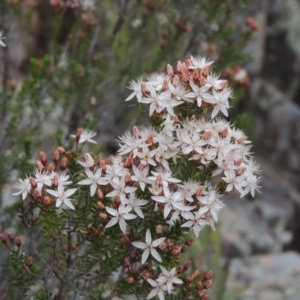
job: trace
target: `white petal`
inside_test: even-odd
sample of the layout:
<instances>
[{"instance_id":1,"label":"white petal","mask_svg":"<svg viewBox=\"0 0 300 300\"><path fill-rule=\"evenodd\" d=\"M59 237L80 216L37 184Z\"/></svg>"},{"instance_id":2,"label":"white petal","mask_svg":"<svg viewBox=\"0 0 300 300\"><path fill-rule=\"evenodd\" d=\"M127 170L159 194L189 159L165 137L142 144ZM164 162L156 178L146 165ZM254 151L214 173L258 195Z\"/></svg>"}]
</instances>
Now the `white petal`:
<instances>
[{"instance_id":1,"label":"white petal","mask_svg":"<svg viewBox=\"0 0 300 300\"><path fill-rule=\"evenodd\" d=\"M160 262L162 262L161 256L159 254L156 250L152 248L151 250L151 254L154 258Z\"/></svg>"}]
</instances>

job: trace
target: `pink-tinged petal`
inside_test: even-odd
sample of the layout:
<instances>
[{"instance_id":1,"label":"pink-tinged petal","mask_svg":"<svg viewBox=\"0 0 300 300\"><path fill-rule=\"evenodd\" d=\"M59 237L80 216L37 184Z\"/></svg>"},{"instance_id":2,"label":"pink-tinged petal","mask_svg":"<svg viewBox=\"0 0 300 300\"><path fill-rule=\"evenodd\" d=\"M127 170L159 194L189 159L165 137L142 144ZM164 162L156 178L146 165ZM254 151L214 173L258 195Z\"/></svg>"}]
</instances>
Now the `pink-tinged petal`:
<instances>
[{"instance_id":1,"label":"pink-tinged petal","mask_svg":"<svg viewBox=\"0 0 300 300\"><path fill-rule=\"evenodd\" d=\"M109 207L106 207L106 211L110 214L114 216L117 216L118 212L117 214L117 211Z\"/></svg>"},{"instance_id":2,"label":"pink-tinged petal","mask_svg":"<svg viewBox=\"0 0 300 300\"><path fill-rule=\"evenodd\" d=\"M157 251L158 250L156 250L152 248L151 250L151 254L157 261L162 262L162 261L161 257Z\"/></svg>"},{"instance_id":3,"label":"pink-tinged petal","mask_svg":"<svg viewBox=\"0 0 300 300\"><path fill-rule=\"evenodd\" d=\"M146 234L146 239L145 240L147 244L150 244L152 241L151 233L149 229L147 229Z\"/></svg>"},{"instance_id":4,"label":"pink-tinged petal","mask_svg":"<svg viewBox=\"0 0 300 300\"><path fill-rule=\"evenodd\" d=\"M105 227L106 228L112 227L113 226L118 223L118 219L116 218L112 218L107 224Z\"/></svg>"},{"instance_id":5,"label":"pink-tinged petal","mask_svg":"<svg viewBox=\"0 0 300 300\"><path fill-rule=\"evenodd\" d=\"M142 255L142 258L141 263L144 264L147 260L149 256L149 250L147 249L145 249Z\"/></svg>"},{"instance_id":6,"label":"pink-tinged petal","mask_svg":"<svg viewBox=\"0 0 300 300\"><path fill-rule=\"evenodd\" d=\"M159 246L166 238L167 237L164 237L157 239L152 242L152 246L155 247Z\"/></svg>"},{"instance_id":7,"label":"pink-tinged petal","mask_svg":"<svg viewBox=\"0 0 300 300\"><path fill-rule=\"evenodd\" d=\"M146 243L140 242L132 242L131 244L135 247L141 249L145 249L146 247Z\"/></svg>"}]
</instances>

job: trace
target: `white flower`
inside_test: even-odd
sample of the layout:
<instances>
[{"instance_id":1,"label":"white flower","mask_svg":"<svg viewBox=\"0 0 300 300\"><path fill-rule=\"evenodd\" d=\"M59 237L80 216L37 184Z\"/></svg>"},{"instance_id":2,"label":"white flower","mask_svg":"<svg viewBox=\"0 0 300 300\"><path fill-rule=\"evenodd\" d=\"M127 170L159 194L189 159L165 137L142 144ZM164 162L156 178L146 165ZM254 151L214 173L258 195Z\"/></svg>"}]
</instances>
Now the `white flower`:
<instances>
[{"instance_id":1,"label":"white flower","mask_svg":"<svg viewBox=\"0 0 300 300\"><path fill-rule=\"evenodd\" d=\"M202 103L202 100L210 99L214 97L210 94L205 92L210 88L203 86L200 87L195 84L193 83L195 82L190 81L190 85L193 91L193 92L188 93L187 95L192 98L196 98L198 106L199 107L201 107Z\"/></svg>"},{"instance_id":2,"label":"white flower","mask_svg":"<svg viewBox=\"0 0 300 300\"><path fill-rule=\"evenodd\" d=\"M114 197L118 195L123 203L126 197L126 194L134 192L134 191L138 189L136 187L126 186L125 177L122 177L121 180L119 178L115 178L109 183L112 185L113 189L114 190L107 194L106 193L106 197Z\"/></svg>"},{"instance_id":3,"label":"white flower","mask_svg":"<svg viewBox=\"0 0 300 300\"><path fill-rule=\"evenodd\" d=\"M2 32L0 32L0 46L5 47L7 46L5 44L2 40L6 38L2 36Z\"/></svg>"},{"instance_id":4,"label":"white flower","mask_svg":"<svg viewBox=\"0 0 300 300\"><path fill-rule=\"evenodd\" d=\"M142 78L139 78L137 81L137 82L133 80L130 82L129 90L130 89L134 91L125 99L125 101L129 101L130 100L136 96L138 100L139 103L141 99L143 94L142 89L142 82L143 82Z\"/></svg>"},{"instance_id":5,"label":"white flower","mask_svg":"<svg viewBox=\"0 0 300 300\"><path fill-rule=\"evenodd\" d=\"M146 182L148 184L150 184L153 182L147 178L149 171L149 167L148 165L141 170L134 165L133 164L132 169L135 175L131 176L131 180L134 181L138 182L141 189L143 192L145 189Z\"/></svg>"},{"instance_id":6,"label":"white flower","mask_svg":"<svg viewBox=\"0 0 300 300\"><path fill-rule=\"evenodd\" d=\"M82 180L77 184L82 185L90 185L90 195L93 197L97 189L98 185L107 185L108 183L108 181L103 177L101 177L102 170L101 169L97 169L97 170L95 173L91 171L88 169L86 169L85 172L88 177L87 179Z\"/></svg>"},{"instance_id":7,"label":"white flower","mask_svg":"<svg viewBox=\"0 0 300 300\"><path fill-rule=\"evenodd\" d=\"M159 283L166 284L168 293L171 294L171 292L173 288L173 283L176 284L182 284L183 282L181 279L177 278L176 273L176 267L173 268L169 271L167 271L164 267L160 265L160 269L161 269L163 274L159 276L156 280Z\"/></svg>"},{"instance_id":8,"label":"white flower","mask_svg":"<svg viewBox=\"0 0 300 300\"><path fill-rule=\"evenodd\" d=\"M144 217L143 213L140 207L145 205L149 202L146 200L140 199L134 194L136 193L130 193L130 194L129 198L125 198L125 199L124 203L128 206L132 208L131 209L135 211L137 215L141 218L145 218Z\"/></svg>"},{"instance_id":9,"label":"white flower","mask_svg":"<svg viewBox=\"0 0 300 300\"><path fill-rule=\"evenodd\" d=\"M118 210L113 209L109 207L106 207L106 211L111 215L113 216L110 221L109 221L105 227L106 228L112 227L113 226L119 222L119 223L120 228L125 235L126 232L126 228L127 224L126 224L125 220L130 220L136 218L136 215L132 214L129 214L132 208L129 206L125 207L124 205L120 205L118 209Z\"/></svg>"},{"instance_id":10,"label":"white flower","mask_svg":"<svg viewBox=\"0 0 300 300\"><path fill-rule=\"evenodd\" d=\"M196 237L199 237L199 234L203 227L209 224L207 220L205 220L205 217L203 212L201 209L193 215L193 218L189 218L191 219L180 226L182 227L186 227L193 228ZM206 207L205 210L206 211L207 211Z\"/></svg>"},{"instance_id":11,"label":"white flower","mask_svg":"<svg viewBox=\"0 0 300 300\"><path fill-rule=\"evenodd\" d=\"M40 191L42 189L44 185L49 186L51 186L52 182L52 175L47 172L43 172L43 173L36 170L36 173L35 171L34 175L36 179L37 187Z\"/></svg>"},{"instance_id":12,"label":"white flower","mask_svg":"<svg viewBox=\"0 0 300 300\"><path fill-rule=\"evenodd\" d=\"M147 280L148 282L153 288L146 298L147 300L152 298L156 296L158 296L160 300L164 300L165 299L164 295L164 291L168 290L167 289L167 286L163 283L162 282L154 281L153 279L149 278Z\"/></svg>"},{"instance_id":13,"label":"white flower","mask_svg":"<svg viewBox=\"0 0 300 300\"><path fill-rule=\"evenodd\" d=\"M70 208L74 210L75 208L71 202L71 200L75 200L68 197L72 195L76 192L77 189L75 188L67 190L64 190L64 187L61 185L59 185L57 191L49 189L46 190L48 193L56 198L56 207L58 207L62 204L64 204Z\"/></svg>"},{"instance_id":14,"label":"white flower","mask_svg":"<svg viewBox=\"0 0 300 300\"><path fill-rule=\"evenodd\" d=\"M203 57L199 57L195 58L192 56L190 57L192 64L192 66L187 67L190 69L202 69L211 65L212 63L213 65L213 61L210 61Z\"/></svg>"},{"instance_id":15,"label":"white flower","mask_svg":"<svg viewBox=\"0 0 300 300\"><path fill-rule=\"evenodd\" d=\"M97 144L97 142L96 141L92 139L95 135L96 137L96 132L88 130L89 129L83 129L82 133L81 134L78 142L79 144L89 142L87 143ZM76 138L76 135L71 135L72 138Z\"/></svg>"},{"instance_id":16,"label":"white flower","mask_svg":"<svg viewBox=\"0 0 300 300\"><path fill-rule=\"evenodd\" d=\"M15 189L16 189L20 190L12 194L13 195L18 195L22 194L22 200L24 200L27 196L28 192L29 194L31 190L31 184L29 182L29 178L26 177L25 179L19 179L18 182L13 185L14 190Z\"/></svg>"},{"instance_id":17,"label":"white flower","mask_svg":"<svg viewBox=\"0 0 300 300\"><path fill-rule=\"evenodd\" d=\"M166 238L167 237L164 237L157 239L152 242L151 231L148 229L147 228L145 242L147 243L141 242L132 242L132 245L137 248L144 250L142 257L141 264L144 264L148 258L150 254L157 260L160 262L162 262L161 256L159 254L155 248L159 246Z\"/></svg>"}]
</instances>

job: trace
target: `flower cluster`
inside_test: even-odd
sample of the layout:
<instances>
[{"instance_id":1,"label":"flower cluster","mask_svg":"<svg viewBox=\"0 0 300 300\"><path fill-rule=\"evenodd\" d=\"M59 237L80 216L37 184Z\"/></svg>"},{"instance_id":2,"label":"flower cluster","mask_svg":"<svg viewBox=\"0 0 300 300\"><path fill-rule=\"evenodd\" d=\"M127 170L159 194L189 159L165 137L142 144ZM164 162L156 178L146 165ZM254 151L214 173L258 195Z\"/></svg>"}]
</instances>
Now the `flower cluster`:
<instances>
[{"instance_id":1,"label":"flower cluster","mask_svg":"<svg viewBox=\"0 0 300 300\"><path fill-rule=\"evenodd\" d=\"M130 87L133 91L126 101L136 97L138 102L149 105L149 113L154 125L149 127L133 127L132 133L126 133L119 138L120 148L117 155L112 156L108 160L99 155L95 157L89 153L75 157L58 147L55 158L62 154L66 156L60 160L60 171L57 170L58 159L54 160L55 167L46 167L46 160L42 152L35 174L29 178L21 179L15 186L24 201L29 193L44 203L55 203L56 208L62 205L75 210L84 195L100 208L100 228L106 231L118 225L123 236L130 239L129 245L135 250L133 265L137 268L145 266L150 257L159 262L159 267L162 273L157 273L158 268L153 266L154 273L152 277L141 275L152 288L147 299L157 296L163 300L165 293L172 294L176 290L173 284L183 284L176 267L167 272L170 265L165 265L165 259L170 253L175 256L186 249L187 245L181 246L172 241L170 228L176 227L184 231L192 228L197 238L202 228L208 225L215 229L215 223L218 219L218 213L224 206L221 195L234 190L242 197L249 193L253 196L259 188L259 168L251 155L249 142L243 132L235 128L223 118L215 118L219 112L227 116L232 90L227 87L227 81L221 79L209 70L213 62L201 57L195 58L191 56L186 62L178 62L176 71L168 64L166 73L160 73L131 82ZM80 129L75 136L77 147L86 143L97 143L93 139L96 133ZM79 171L75 181L69 181L69 176L66 172L67 162L74 158ZM80 196L72 202L70 198L77 190ZM204 114L211 109L211 119L207 120ZM210 183L213 176L215 184ZM145 236L145 242L140 240ZM68 184L73 188L67 189Z\"/></svg>"}]
</instances>

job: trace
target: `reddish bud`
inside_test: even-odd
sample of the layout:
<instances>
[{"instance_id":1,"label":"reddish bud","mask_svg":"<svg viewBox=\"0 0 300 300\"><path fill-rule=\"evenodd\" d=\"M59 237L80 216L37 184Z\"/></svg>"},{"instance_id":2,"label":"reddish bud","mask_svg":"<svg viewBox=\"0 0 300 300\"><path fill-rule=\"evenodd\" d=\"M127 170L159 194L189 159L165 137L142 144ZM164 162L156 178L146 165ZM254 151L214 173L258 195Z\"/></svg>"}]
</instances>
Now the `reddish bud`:
<instances>
[{"instance_id":1,"label":"reddish bud","mask_svg":"<svg viewBox=\"0 0 300 300\"><path fill-rule=\"evenodd\" d=\"M50 173L51 172L55 171L55 165L53 163L49 163L47 169Z\"/></svg>"},{"instance_id":2,"label":"reddish bud","mask_svg":"<svg viewBox=\"0 0 300 300\"><path fill-rule=\"evenodd\" d=\"M191 267L192 263L193 262L189 261L184 265L184 270L186 271L187 270Z\"/></svg>"},{"instance_id":3,"label":"reddish bud","mask_svg":"<svg viewBox=\"0 0 300 300\"><path fill-rule=\"evenodd\" d=\"M26 263L29 268L31 268L33 264L33 259L30 255L27 259L27 262Z\"/></svg>"},{"instance_id":4,"label":"reddish bud","mask_svg":"<svg viewBox=\"0 0 300 300\"><path fill-rule=\"evenodd\" d=\"M15 243L18 248L20 248L22 244L21 238L18 236L15 238Z\"/></svg>"},{"instance_id":5,"label":"reddish bud","mask_svg":"<svg viewBox=\"0 0 300 300\"><path fill-rule=\"evenodd\" d=\"M213 271L211 270L207 272L204 276L204 280L208 280L212 278L213 274Z\"/></svg>"},{"instance_id":6,"label":"reddish bud","mask_svg":"<svg viewBox=\"0 0 300 300\"><path fill-rule=\"evenodd\" d=\"M40 189L36 188L33 190L33 197L37 200L39 200L40 199L42 195L42 191Z\"/></svg>"},{"instance_id":7,"label":"reddish bud","mask_svg":"<svg viewBox=\"0 0 300 300\"><path fill-rule=\"evenodd\" d=\"M194 242L194 238L189 238L185 243L185 245L189 246Z\"/></svg>"},{"instance_id":8,"label":"reddish bud","mask_svg":"<svg viewBox=\"0 0 300 300\"><path fill-rule=\"evenodd\" d=\"M132 275L135 275L136 273L136 269L135 268L131 268L129 272L131 276Z\"/></svg>"},{"instance_id":9,"label":"reddish bud","mask_svg":"<svg viewBox=\"0 0 300 300\"><path fill-rule=\"evenodd\" d=\"M204 287L207 289L211 287L212 285L212 280L208 280L204 282Z\"/></svg>"},{"instance_id":10,"label":"reddish bud","mask_svg":"<svg viewBox=\"0 0 300 300\"><path fill-rule=\"evenodd\" d=\"M127 283L130 284L134 283L134 278L132 277L128 277L127 279Z\"/></svg>"},{"instance_id":11,"label":"reddish bud","mask_svg":"<svg viewBox=\"0 0 300 300\"><path fill-rule=\"evenodd\" d=\"M196 285L197 290L198 289L202 289L203 285L204 284L200 281L198 281Z\"/></svg>"},{"instance_id":12,"label":"reddish bud","mask_svg":"<svg viewBox=\"0 0 300 300\"><path fill-rule=\"evenodd\" d=\"M185 270L184 271L184 266L179 266L177 269L177 274L182 274Z\"/></svg>"},{"instance_id":13,"label":"reddish bud","mask_svg":"<svg viewBox=\"0 0 300 300\"><path fill-rule=\"evenodd\" d=\"M124 265L125 267L129 267L130 265L130 259L127 257L125 257L124 260Z\"/></svg>"},{"instance_id":14,"label":"reddish bud","mask_svg":"<svg viewBox=\"0 0 300 300\"><path fill-rule=\"evenodd\" d=\"M177 246L174 246L171 252L171 255L174 256L178 255L180 253L180 249L179 246L175 245Z\"/></svg>"},{"instance_id":15,"label":"reddish bud","mask_svg":"<svg viewBox=\"0 0 300 300\"><path fill-rule=\"evenodd\" d=\"M5 235L1 234L0 235L0 241L4 244L6 244L6 239Z\"/></svg>"},{"instance_id":16,"label":"reddish bud","mask_svg":"<svg viewBox=\"0 0 300 300\"><path fill-rule=\"evenodd\" d=\"M165 91L169 90L169 80L165 79L162 86L162 91Z\"/></svg>"},{"instance_id":17,"label":"reddish bud","mask_svg":"<svg viewBox=\"0 0 300 300\"><path fill-rule=\"evenodd\" d=\"M193 277L191 275L187 277L186 276L185 281L187 283L191 283L193 281Z\"/></svg>"},{"instance_id":18,"label":"reddish bud","mask_svg":"<svg viewBox=\"0 0 300 300\"><path fill-rule=\"evenodd\" d=\"M143 280L147 280L150 276L150 273L148 272L143 273L141 276L143 279Z\"/></svg>"},{"instance_id":19,"label":"reddish bud","mask_svg":"<svg viewBox=\"0 0 300 300\"><path fill-rule=\"evenodd\" d=\"M57 174L55 174L52 179L52 188L54 188L55 189L58 185L59 179L59 175Z\"/></svg>"},{"instance_id":20,"label":"reddish bud","mask_svg":"<svg viewBox=\"0 0 300 300\"><path fill-rule=\"evenodd\" d=\"M41 172L45 169L42 163L38 160L37 162L36 160L36 169Z\"/></svg>"},{"instance_id":21,"label":"reddish bud","mask_svg":"<svg viewBox=\"0 0 300 300\"><path fill-rule=\"evenodd\" d=\"M77 132L75 136L76 141L79 141L82 133L83 132L83 128L79 128L78 127Z\"/></svg>"},{"instance_id":22,"label":"reddish bud","mask_svg":"<svg viewBox=\"0 0 300 300\"><path fill-rule=\"evenodd\" d=\"M40 160L43 165L46 166L47 162L47 158L45 152L44 151L40 151L39 154Z\"/></svg>"},{"instance_id":23,"label":"reddish bud","mask_svg":"<svg viewBox=\"0 0 300 300\"><path fill-rule=\"evenodd\" d=\"M12 233L7 233L7 237L10 241L10 242L14 243L14 237Z\"/></svg>"},{"instance_id":24,"label":"reddish bud","mask_svg":"<svg viewBox=\"0 0 300 300\"><path fill-rule=\"evenodd\" d=\"M163 232L163 228L162 225L157 225L156 228L156 232L157 234L161 234Z\"/></svg>"},{"instance_id":25,"label":"reddish bud","mask_svg":"<svg viewBox=\"0 0 300 300\"><path fill-rule=\"evenodd\" d=\"M126 183L130 183L131 181L131 174L129 173L128 172L125 176L125 181Z\"/></svg>"},{"instance_id":26,"label":"reddish bud","mask_svg":"<svg viewBox=\"0 0 300 300\"><path fill-rule=\"evenodd\" d=\"M133 164L133 153L129 153L131 154L126 158L124 165L124 167L128 168L132 168L131 167Z\"/></svg>"},{"instance_id":27,"label":"reddish bud","mask_svg":"<svg viewBox=\"0 0 300 300\"><path fill-rule=\"evenodd\" d=\"M162 250L166 249L167 248L167 244L164 242L163 242L159 245L159 249Z\"/></svg>"},{"instance_id":28,"label":"reddish bud","mask_svg":"<svg viewBox=\"0 0 300 300\"><path fill-rule=\"evenodd\" d=\"M99 213L99 217L104 220L106 220L108 217L109 216L105 213Z\"/></svg>"},{"instance_id":29,"label":"reddish bud","mask_svg":"<svg viewBox=\"0 0 300 300\"><path fill-rule=\"evenodd\" d=\"M60 154L61 154L65 153L65 149L61 146L56 149Z\"/></svg>"},{"instance_id":30,"label":"reddish bud","mask_svg":"<svg viewBox=\"0 0 300 300\"><path fill-rule=\"evenodd\" d=\"M35 189L37 186L36 179L30 176L29 178L29 182L31 186L32 189Z\"/></svg>"},{"instance_id":31,"label":"reddish bud","mask_svg":"<svg viewBox=\"0 0 300 300\"><path fill-rule=\"evenodd\" d=\"M60 152L56 149L54 152L53 159L53 161L56 165L59 161L60 157Z\"/></svg>"},{"instance_id":32,"label":"reddish bud","mask_svg":"<svg viewBox=\"0 0 300 300\"><path fill-rule=\"evenodd\" d=\"M97 205L100 210L105 210L105 205L100 201L99 202L98 200Z\"/></svg>"},{"instance_id":33,"label":"reddish bud","mask_svg":"<svg viewBox=\"0 0 300 300\"><path fill-rule=\"evenodd\" d=\"M141 90L143 95L145 96L149 94L150 93L146 82L142 82L141 85Z\"/></svg>"},{"instance_id":34,"label":"reddish bud","mask_svg":"<svg viewBox=\"0 0 300 300\"><path fill-rule=\"evenodd\" d=\"M201 289L203 290L200 290L197 294L201 299L202 300L205 295L207 295L206 292L207 294L207 290L205 289Z\"/></svg>"},{"instance_id":35,"label":"reddish bud","mask_svg":"<svg viewBox=\"0 0 300 300\"><path fill-rule=\"evenodd\" d=\"M151 262L149 262L145 264L145 269L146 269L150 270L153 266L153 263Z\"/></svg>"},{"instance_id":36,"label":"reddish bud","mask_svg":"<svg viewBox=\"0 0 300 300\"><path fill-rule=\"evenodd\" d=\"M183 245L185 246L181 247L181 251L179 252L183 253L187 251L188 247L187 245Z\"/></svg>"},{"instance_id":37,"label":"reddish bud","mask_svg":"<svg viewBox=\"0 0 300 300\"><path fill-rule=\"evenodd\" d=\"M255 21L253 17L249 16L247 17L246 18L246 24L251 30L256 31L258 28L259 27L257 22Z\"/></svg>"},{"instance_id":38,"label":"reddish bud","mask_svg":"<svg viewBox=\"0 0 300 300\"><path fill-rule=\"evenodd\" d=\"M173 75L174 74L173 69L173 68L169 63L166 68L167 74L169 75Z\"/></svg>"},{"instance_id":39,"label":"reddish bud","mask_svg":"<svg viewBox=\"0 0 300 300\"><path fill-rule=\"evenodd\" d=\"M98 186L96 193L97 197L99 200L103 200L104 199L104 195L102 189L99 187Z\"/></svg>"},{"instance_id":40,"label":"reddish bud","mask_svg":"<svg viewBox=\"0 0 300 300\"><path fill-rule=\"evenodd\" d=\"M66 169L67 167L68 159L65 157L63 157L60 162L60 168L62 171Z\"/></svg>"},{"instance_id":41,"label":"reddish bud","mask_svg":"<svg viewBox=\"0 0 300 300\"><path fill-rule=\"evenodd\" d=\"M49 205L52 203L52 200L50 196L45 196L43 200L44 205L48 206Z\"/></svg>"},{"instance_id":42,"label":"reddish bud","mask_svg":"<svg viewBox=\"0 0 300 300\"><path fill-rule=\"evenodd\" d=\"M133 126L133 130L132 128L133 132L133 133L135 137L135 138L139 138L140 136L140 131L138 127L137 126Z\"/></svg>"},{"instance_id":43,"label":"reddish bud","mask_svg":"<svg viewBox=\"0 0 300 300\"><path fill-rule=\"evenodd\" d=\"M96 98L95 97L91 97L90 100L90 105L92 106L96 106Z\"/></svg>"}]
</instances>

